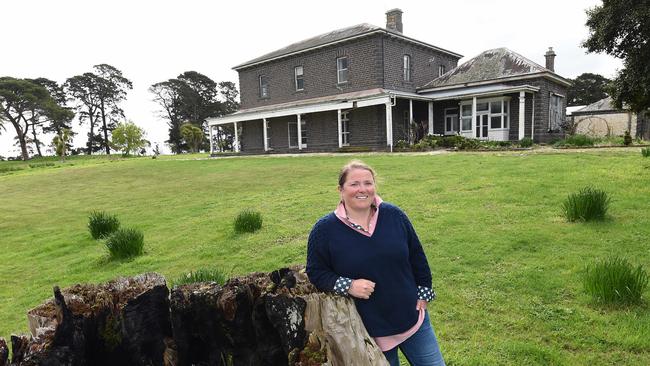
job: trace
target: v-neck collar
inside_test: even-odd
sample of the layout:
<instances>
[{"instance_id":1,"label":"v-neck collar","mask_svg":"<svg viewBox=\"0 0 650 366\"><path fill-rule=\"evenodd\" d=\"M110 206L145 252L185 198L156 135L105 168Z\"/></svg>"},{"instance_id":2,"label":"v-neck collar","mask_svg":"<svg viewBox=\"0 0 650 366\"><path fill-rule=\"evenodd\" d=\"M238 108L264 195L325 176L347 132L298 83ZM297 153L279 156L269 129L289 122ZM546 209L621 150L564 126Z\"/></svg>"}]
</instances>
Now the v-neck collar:
<instances>
[{"instance_id":1,"label":"v-neck collar","mask_svg":"<svg viewBox=\"0 0 650 366\"><path fill-rule=\"evenodd\" d=\"M356 231L366 236L371 237L374 232L376 228L376 224L378 219L380 204L384 201L376 194L374 200L372 204L375 208L370 220L369 226L368 230L363 229L363 227L351 221L347 215L346 209L343 201L340 202L334 212L338 219L342 222L347 226Z\"/></svg>"}]
</instances>

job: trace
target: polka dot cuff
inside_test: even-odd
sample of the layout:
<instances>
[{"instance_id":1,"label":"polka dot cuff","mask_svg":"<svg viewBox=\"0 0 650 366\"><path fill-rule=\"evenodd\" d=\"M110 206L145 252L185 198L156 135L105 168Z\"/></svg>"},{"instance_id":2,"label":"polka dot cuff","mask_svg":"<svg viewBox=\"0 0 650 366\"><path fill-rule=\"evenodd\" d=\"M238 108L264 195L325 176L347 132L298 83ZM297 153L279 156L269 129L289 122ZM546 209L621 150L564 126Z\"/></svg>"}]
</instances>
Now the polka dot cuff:
<instances>
[{"instance_id":1,"label":"polka dot cuff","mask_svg":"<svg viewBox=\"0 0 650 366\"><path fill-rule=\"evenodd\" d=\"M333 291L337 294L339 295L346 296L348 295L348 290L350 289L351 285L352 279L344 277L339 277L335 283Z\"/></svg>"},{"instance_id":2,"label":"polka dot cuff","mask_svg":"<svg viewBox=\"0 0 650 366\"><path fill-rule=\"evenodd\" d=\"M436 296L435 292L433 289L426 287L422 286L418 286L418 299L420 300L424 300L428 302L434 300Z\"/></svg>"}]
</instances>

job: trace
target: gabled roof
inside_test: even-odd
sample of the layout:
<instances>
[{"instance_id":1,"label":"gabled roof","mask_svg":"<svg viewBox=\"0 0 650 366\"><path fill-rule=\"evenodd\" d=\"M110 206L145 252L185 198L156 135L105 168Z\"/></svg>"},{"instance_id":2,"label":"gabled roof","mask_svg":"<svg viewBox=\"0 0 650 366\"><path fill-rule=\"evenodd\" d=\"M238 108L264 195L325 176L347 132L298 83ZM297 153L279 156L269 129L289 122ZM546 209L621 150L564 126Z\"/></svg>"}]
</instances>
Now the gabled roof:
<instances>
[{"instance_id":1,"label":"gabled roof","mask_svg":"<svg viewBox=\"0 0 650 366\"><path fill-rule=\"evenodd\" d=\"M400 33L395 31L386 29L366 23L362 23L357 25L336 30L294 43L285 47L253 59L233 67L234 71L240 69L264 62L298 53L305 52L312 49L326 46L347 40L375 33L385 33L425 47L431 48L458 58L462 58L462 55L407 37Z\"/></svg>"},{"instance_id":2,"label":"gabled roof","mask_svg":"<svg viewBox=\"0 0 650 366\"><path fill-rule=\"evenodd\" d=\"M574 112L575 113L596 112L611 111L615 111L620 110L615 107L613 103L613 99L609 96L604 98L589 105L579 110Z\"/></svg>"},{"instance_id":3,"label":"gabled roof","mask_svg":"<svg viewBox=\"0 0 650 366\"><path fill-rule=\"evenodd\" d=\"M537 74L549 74L564 80L564 79L550 70L507 48L497 48L485 51L439 77L424 85L421 89L426 89L451 86L455 85L519 77Z\"/></svg>"}]
</instances>

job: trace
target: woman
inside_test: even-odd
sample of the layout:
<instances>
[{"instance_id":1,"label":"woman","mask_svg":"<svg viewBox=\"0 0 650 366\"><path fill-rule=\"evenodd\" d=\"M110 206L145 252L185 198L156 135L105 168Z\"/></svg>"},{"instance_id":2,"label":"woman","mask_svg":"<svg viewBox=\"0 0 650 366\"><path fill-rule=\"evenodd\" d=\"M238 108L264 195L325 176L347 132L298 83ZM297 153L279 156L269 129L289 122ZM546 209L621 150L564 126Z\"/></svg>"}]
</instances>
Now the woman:
<instances>
[{"instance_id":1,"label":"woman","mask_svg":"<svg viewBox=\"0 0 650 366\"><path fill-rule=\"evenodd\" d=\"M322 291L332 291L338 294L353 297L358 311L369 334L373 337L391 365L399 365L397 348L401 349L413 366L445 365L426 311L427 302L436 297L431 287L431 273L421 245L412 225L406 215L397 207L382 201L376 193L375 173L369 166L359 161L352 161L343 167L339 176L338 188L341 200L336 210L320 219L314 226L309 236L307 262L307 273L311 282Z\"/></svg>"}]
</instances>

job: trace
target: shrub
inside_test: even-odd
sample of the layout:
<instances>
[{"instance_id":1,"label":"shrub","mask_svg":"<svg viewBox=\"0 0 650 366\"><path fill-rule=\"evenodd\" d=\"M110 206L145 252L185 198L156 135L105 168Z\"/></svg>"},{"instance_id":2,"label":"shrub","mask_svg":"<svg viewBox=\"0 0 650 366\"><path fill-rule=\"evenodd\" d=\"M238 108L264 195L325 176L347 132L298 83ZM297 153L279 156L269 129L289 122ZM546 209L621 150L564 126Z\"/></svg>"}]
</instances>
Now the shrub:
<instances>
[{"instance_id":1,"label":"shrub","mask_svg":"<svg viewBox=\"0 0 650 366\"><path fill-rule=\"evenodd\" d=\"M468 138L464 138L460 136L457 137L461 137L460 138L457 143L456 147L460 150L474 150L478 149L482 147L481 141L480 141L476 139Z\"/></svg>"},{"instance_id":2,"label":"shrub","mask_svg":"<svg viewBox=\"0 0 650 366\"><path fill-rule=\"evenodd\" d=\"M604 191L589 187L585 187L577 193L570 194L563 203L563 213L567 220L571 222L580 220L584 221L599 220L604 219L608 209L610 201L608 194Z\"/></svg>"},{"instance_id":3,"label":"shrub","mask_svg":"<svg viewBox=\"0 0 650 366\"><path fill-rule=\"evenodd\" d=\"M625 146L629 146L633 143L632 138L629 131L625 131L623 142Z\"/></svg>"},{"instance_id":4,"label":"shrub","mask_svg":"<svg viewBox=\"0 0 650 366\"><path fill-rule=\"evenodd\" d=\"M217 269L200 268L194 271L189 272L173 281L173 285L180 285L203 282L215 282L220 285L222 285L227 281L227 277L224 273Z\"/></svg>"},{"instance_id":5,"label":"shrub","mask_svg":"<svg viewBox=\"0 0 650 366\"><path fill-rule=\"evenodd\" d=\"M88 227L90 232L93 239L98 239L109 235L114 232L118 229L120 225L119 221L115 215L110 215L103 211L94 211L90 213Z\"/></svg>"},{"instance_id":6,"label":"shrub","mask_svg":"<svg viewBox=\"0 0 650 366\"><path fill-rule=\"evenodd\" d=\"M533 146L533 140L529 137L523 137L519 142L520 147L524 148L528 148Z\"/></svg>"},{"instance_id":7,"label":"shrub","mask_svg":"<svg viewBox=\"0 0 650 366\"><path fill-rule=\"evenodd\" d=\"M586 266L583 282L585 291L598 303L617 304L632 304L639 303L642 295L648 284L648 275L640 264L636 269L625 259L615 257Z\"/></svg>"},{"instance_id":8,"label":"shrub","mask_svg":"<svg viewBox=\"0 0 650 366\"><path fill-rule=\"evenodd\" d=\"M596 140L586 135L577 134L573 135L567 137L566 139L558 141L553 145L557 147L562 146L593 146Z\"/></svg>"},{"instance_id":9,"label":"shrub","mask_svg":"<svg viewBox=\"0 0 650 366\"><path fill-rule=\"evenodd\" d=\"M460 143L465 138L459 135L454 135L452 136L447 136L443 137L440 141L440 146L447 148L450 148L457 147Z\"/></svg>"},{"instance_id":10,"label":"shrub","mask_svg":"<svg viewBox=\"0 0 650 366\"><path fill-rule=\"evenodd\" d=\"M129 228L120 229L111 234L106 240L105 244L112 258L128 258L142 254L144 245L144 235L140 230Z\"/></svg>"},{"instance_id":11,"label":"shrub","mask_svg":"<svg viewBox=\"0 0 650 366\"><path fill-rule=\"evenodd\" d=\"M3 173L17 171L22 170L25 168L21 166L14 166L8 165L10 166L0 166L0 173Z\"/></svg>"},{"instance_id":12,"label":"shrub","mask_svg":"<svg viewBox=\"0 0 650 366\"><path fill-rule=\"evenodd\" d=\"M642 150L641 148L641 153L643 157L650 157L650 148L643 148Z\"/></svg>"},{"instance_id":13,"label":"shrub","mask_svg":"<svg viewBox=\"0 0 650 366\"><path fill-rule=\"evenodd\" d=\"M394 148L399 149L405 149L409 147L409 144L404 140L399 140L395 143Z\"/></svg>"},{"instance_id":14,"label":"shrub","mask_svg":"<svg viewBox=\"0 0 650 366\"><path fill-rule=\"evenodd\" d=\"M235 219L234 226L235 232L239 233L248 232L254 232L258 230L262 227L262 216L260 212L249 210L241 211Z\"/></svg>"}]
</instances>

